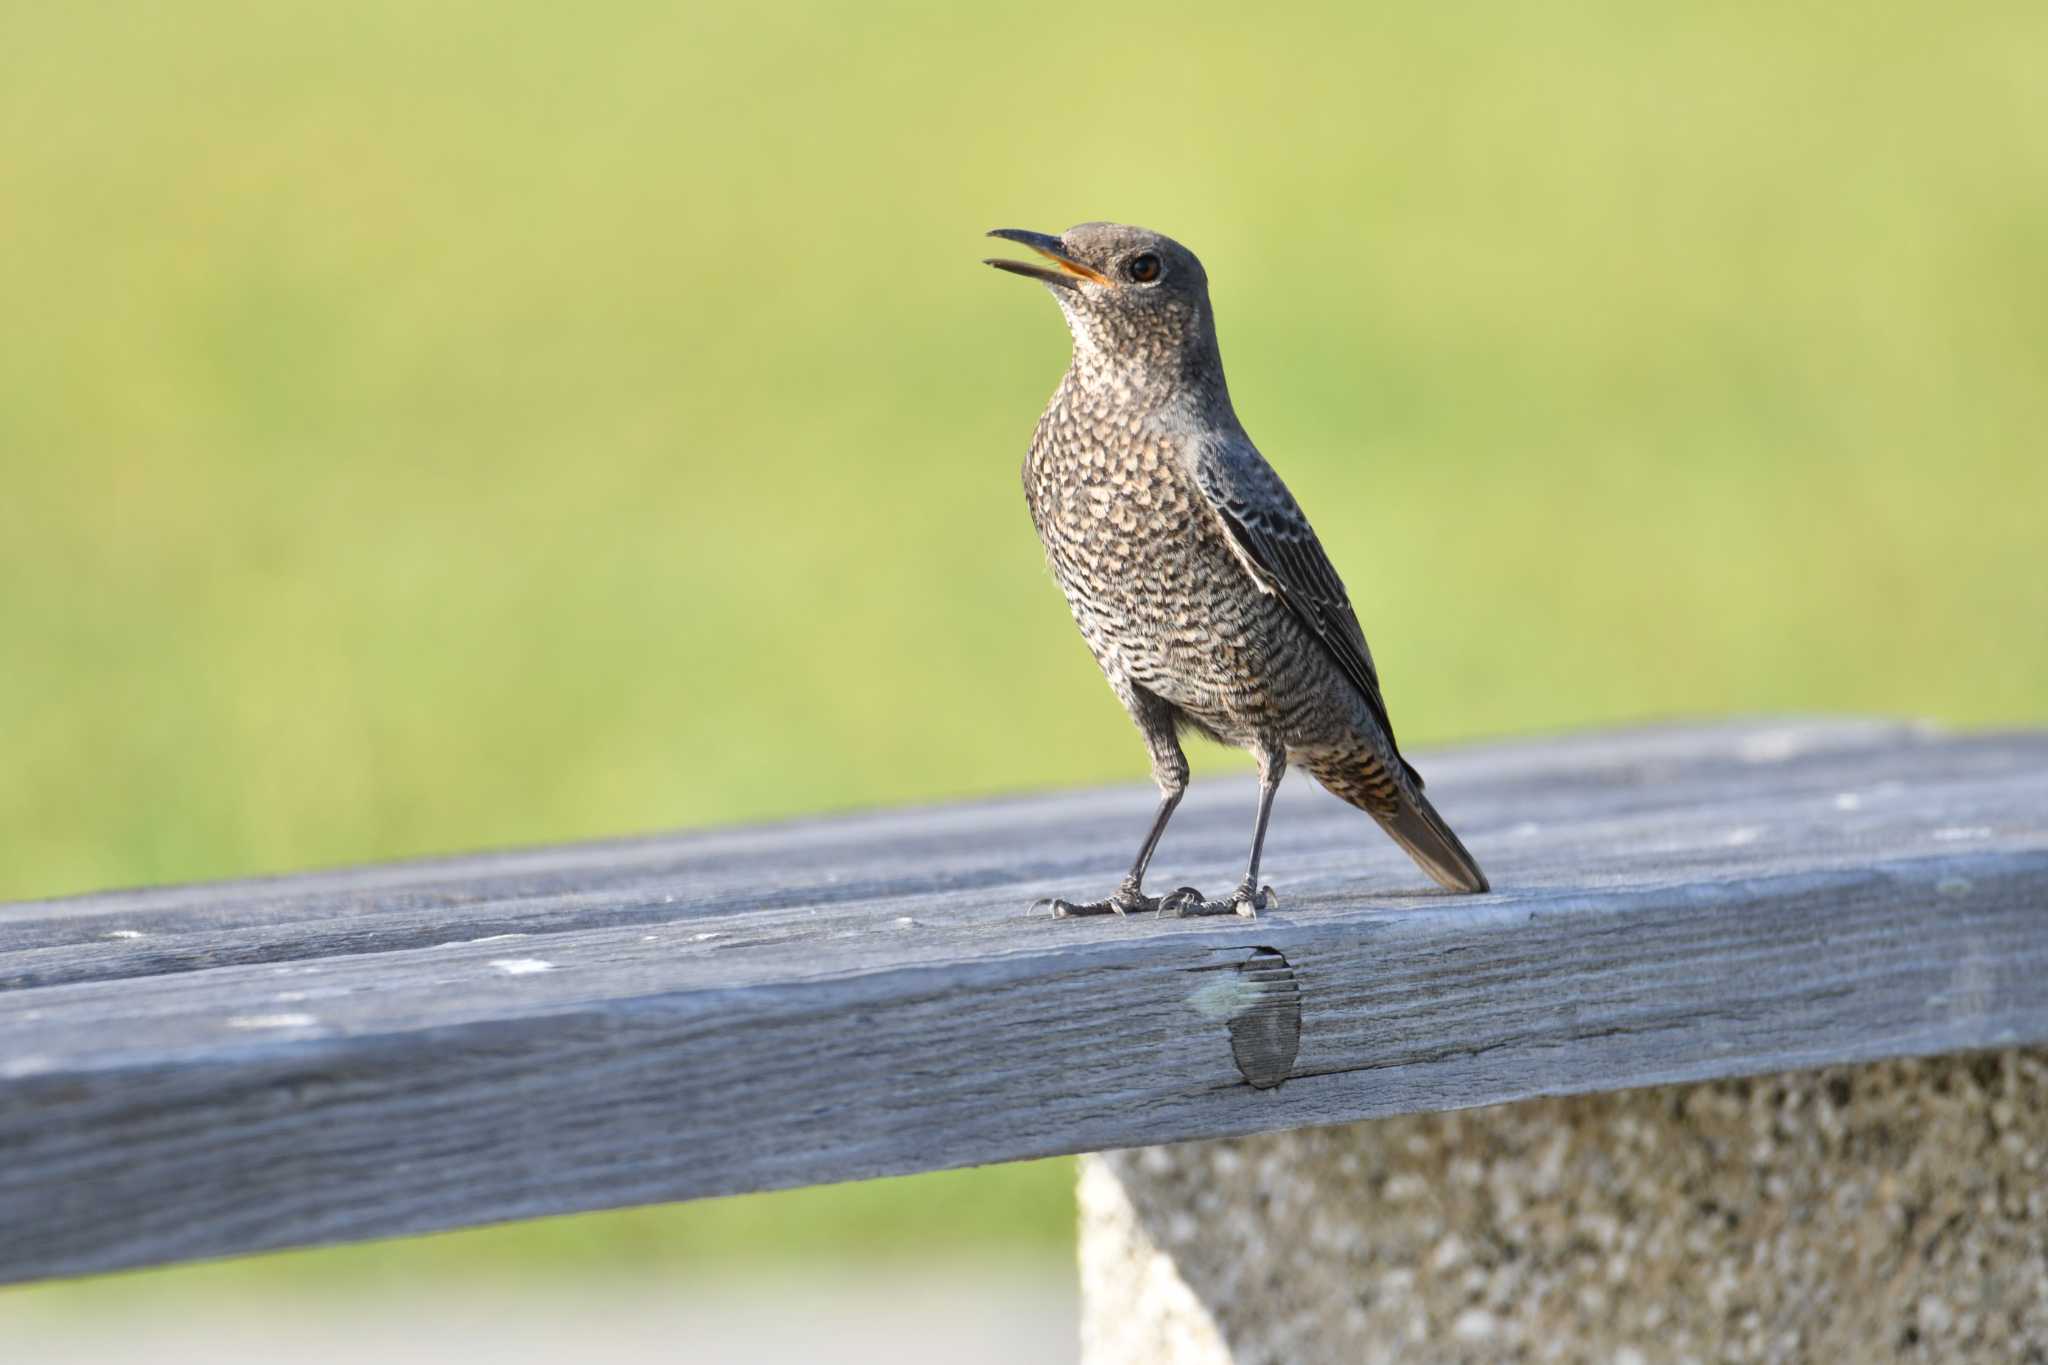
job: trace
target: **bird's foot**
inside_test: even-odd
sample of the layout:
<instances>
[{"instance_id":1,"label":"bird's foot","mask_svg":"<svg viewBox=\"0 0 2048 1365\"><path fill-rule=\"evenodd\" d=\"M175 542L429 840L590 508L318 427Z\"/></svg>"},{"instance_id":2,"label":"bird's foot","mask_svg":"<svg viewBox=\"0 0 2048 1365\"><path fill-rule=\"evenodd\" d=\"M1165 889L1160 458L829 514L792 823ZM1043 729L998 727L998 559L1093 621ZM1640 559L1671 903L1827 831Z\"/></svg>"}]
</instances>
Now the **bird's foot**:
<instances>
[{"instance_id":1,"label":"bird's foot","mask_svg":"<svg viewBox=\"0 0 2048 1365\"><path fill-rule=\"evenodd\" d=\"M1230 898L1223 900L1208 900L1193 888L1182 888L1161 900L1157 913L1162 918L1231 915L1255 919L1260 911L1275 909L1279 899L1269 886L1255 887L1250 881L1240 884Z\"/></svg>"},{"instance_id":2,"label":"bird's foot","mask_svg":"<svg viewBox=\"0 0 2048 1365\"><path fill-rule=\"evenodd\" d=\"M1165 905L1185 901L1201 902L1201 892L1191 887L1182 887L1164 897L1148 896L1127 880L1115 894L1102 900L1078 903L1061 898L1043 898L1034 903L1033 909L1047 908L1055 918L1154 913L1169 917L1178 912L1169 912Z\"/></svg>"},{"instance_id":3,"label":"bird's foot","mask_svg":"<svg viewBox=\"0 0 2048 1365\"><path fill-rule=\"evenodd\" d=\"M1043 898L1034 903L1033 909L1048 909L1054 918L1114 915L1120 917L1157 909L1158 898L1148 897L1124 898L1113 896L1101 900L1089 902L1075 902L1062 898Z\"/></svg>"}]
</instances>

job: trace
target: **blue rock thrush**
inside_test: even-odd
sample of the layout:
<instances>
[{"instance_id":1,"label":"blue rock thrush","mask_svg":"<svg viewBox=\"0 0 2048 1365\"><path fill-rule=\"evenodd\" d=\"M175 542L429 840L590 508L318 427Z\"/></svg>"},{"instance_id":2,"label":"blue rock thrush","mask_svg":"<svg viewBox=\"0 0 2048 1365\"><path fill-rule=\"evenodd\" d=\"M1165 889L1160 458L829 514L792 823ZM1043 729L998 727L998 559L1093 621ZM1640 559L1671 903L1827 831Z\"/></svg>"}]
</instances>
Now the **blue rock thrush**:
<instances>
[{"instance_id":1,"label":"blue rock thrush","mask_svg":"<svg viewBox=\"0 0 2048 1365\"><path fill-rule=\"evenodd\" d=\"M1082 636L1146 741L1161 796L1154 821L1128 874L1113 895L1095 902L1049 901L1054 915L1256 913L1274 902L1258 875L1273 796L1287 766L1301 767L1338 797L1365 811L1439 884L1456 892L1485 892L1485 875L1424 794L1422 778L1398 750L1369 649L1344 587L1302 510L1239 424L1226 387L1203 267L1189 250L1161 234L1130 226L1089 222L1057 235L1005 228L989 234L1030 247L1051 265L991 259L987 264L1045 283L1063 310L1073 341L1072 362L1037 426L1022 473L1031 516ZM1247 875L1228 899L1211 901L1189 886L1158 898L1142 891L1147 866L1189 780L1179 735L1187 731L1248 750L1259 766L1259 794Z\"/></svg>"}]
</instances>

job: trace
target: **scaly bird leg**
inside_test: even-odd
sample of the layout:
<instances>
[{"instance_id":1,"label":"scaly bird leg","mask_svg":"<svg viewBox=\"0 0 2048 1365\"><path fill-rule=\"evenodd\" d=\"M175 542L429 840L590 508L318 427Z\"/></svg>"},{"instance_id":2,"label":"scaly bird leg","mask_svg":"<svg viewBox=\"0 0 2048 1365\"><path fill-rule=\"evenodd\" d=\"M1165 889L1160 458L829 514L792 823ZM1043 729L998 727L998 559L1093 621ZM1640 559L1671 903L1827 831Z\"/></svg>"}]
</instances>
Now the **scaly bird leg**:
<instances>
[{"instance_id":1,"label":"scaly bird leg","mask_svg":"<svg viewBox=\"0 0 2048 1365\"><path fill-rule=\"evenodd\" d=\"M1183 896L1188 887L1165 898L1157 910L1162 917L1178 917L1232 914L1254 919L1260 910L1272 909L1279 902L1270 888L1259 884L1259 869L1273 801L1285 769L1284 748L1276 745L1272 751L1258 753L1261 768L1257 811L1247 873L1229 900L1206 901L1196 893L1191 897Z\"/></svg>"},{"instance_id":2,"label":"scaly bird leg","mask_svg":"<svg viewBox=\"0 0 2048 1365\"><path fill-rule=\"evenodd\" d=\"M1146 740L1160 800L1153 822L1132 866L1116 892L1105 900L1082 903L1050 898L1036 902L1037 906L1049 906L1054 917L1117 915L1145 912L1171 913L1163 909L1164 902L1202 902L1201 892L1187 886L1178 889L1163 900L1143 894L1143 881L1153 855L1188 785L1188 767L1177 737L1175 710L1154 694L1116 673L1109 679Z\"/></svg>"},{"instance_id":3,"label":"scaly bird leg","mask_svg":"<svg viewBox=\"0 0 2048 1365\"><path fill-rule=\"evenodd\" d=\"M1185 790L1184 778L1180 783L1165 787L1154 820L1132 867L1114 895L1101 901L1078 903L1059 898L1049 898L1037 904L1049 906L1053 917L1113 915L1161 911L1162 898L1145 896L1142 889L1143 880L1154 852ZM1189 895L1199 902L1201 893L1190 888L1180 888L1167 899Z\"/></svg>"}]
</instances>

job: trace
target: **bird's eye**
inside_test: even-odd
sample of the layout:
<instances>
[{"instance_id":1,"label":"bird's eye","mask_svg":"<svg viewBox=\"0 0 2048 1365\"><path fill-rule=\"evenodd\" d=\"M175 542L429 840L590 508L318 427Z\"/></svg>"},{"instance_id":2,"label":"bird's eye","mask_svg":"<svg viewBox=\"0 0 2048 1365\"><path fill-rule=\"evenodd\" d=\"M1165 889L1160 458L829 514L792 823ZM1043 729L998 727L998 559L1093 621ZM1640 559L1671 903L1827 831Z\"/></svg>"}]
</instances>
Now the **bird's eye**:
<instances>
[{"instance_id":1,"label":"bird's eye","mask_svg":"<svg viewBox=\"0 0 2048 1365\"><path fill-rule=\"evenodd\" d=\"M1124 272L1127 278L1133 282L1142 284L1156 281L1161 275L1161 262L1157 255L1148 252L1133 256L1125 263Z\"/></svg>"}]
</instances>

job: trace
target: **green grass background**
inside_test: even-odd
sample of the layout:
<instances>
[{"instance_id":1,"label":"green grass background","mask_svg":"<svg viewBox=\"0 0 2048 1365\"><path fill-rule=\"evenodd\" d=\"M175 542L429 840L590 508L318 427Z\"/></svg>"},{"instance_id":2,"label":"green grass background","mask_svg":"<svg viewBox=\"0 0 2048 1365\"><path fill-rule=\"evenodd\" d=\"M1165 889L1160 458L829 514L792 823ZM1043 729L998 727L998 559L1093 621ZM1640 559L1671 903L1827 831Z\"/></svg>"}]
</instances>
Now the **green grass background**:
<instances>
[{"instance_id":1,"label":"green grass background","mask_svg":"<svg viewBox=\"0 0 2048 1365\"><path fill-rule=\"evenodd\" d=\"M1967 726L2048 720L2048 9L2036 3L1314 6L1012 6L188 0L177 6L0 4L0 896L19 897L1139 776L1143 757L1045 580L1015 470L1066 343L1043 291L980 267L982 229L1118 217L1174 232L1205 256L1241 415L1306 503L1352 589L1410 744L1684 713L1824 709L1913 713ZM287 1258L306 1277L424 1268L682 1263L810 1250L1063 1244L1066 1169L1058 1163Z\"/></svg>"}]
</instances>

